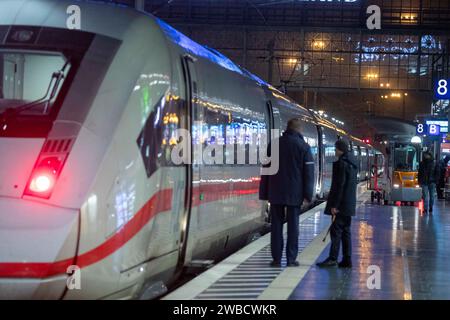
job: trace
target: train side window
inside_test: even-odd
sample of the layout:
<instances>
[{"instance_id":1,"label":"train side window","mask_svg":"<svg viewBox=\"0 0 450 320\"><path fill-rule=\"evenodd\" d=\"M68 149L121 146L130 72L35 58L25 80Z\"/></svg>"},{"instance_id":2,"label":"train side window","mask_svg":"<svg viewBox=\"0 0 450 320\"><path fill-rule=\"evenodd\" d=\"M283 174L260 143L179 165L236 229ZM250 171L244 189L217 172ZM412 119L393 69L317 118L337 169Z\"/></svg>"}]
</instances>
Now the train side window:
<instances>
[{"instance_id":1,"label":"train side window","mask_svg":"<svg viewBox=\"0 0 450 320\"><path fill-rule=\"evenodd\" d=\"M157 171L160 166L161 157L162 155L161 151L162 131L160 126L157 120L157 115L160 111L162 107L164 98L166 97L162 97L159 101L157 105L155 106L155 110L150 113L140 134L137 140L138 147L139 147L146 171L147 177L151 177L152 174Z\"/></svg>"},{"instance_id":2,"label":"train side window","mask_svg":"<svg viewBox=\"0 0 450 320\"><path fill-rule=\"evenodd\" d=\"M230 155L227 149L227 145L234 145L234 157L231 161L235 164L250 165L260 165L260 161L259 157L254 158L249 154L254 150L258 156L261 142L260 138L262 134L266 134L267 128L267 120L266 115L260 114L252 119L229 112L225 113L224 112L212 109L205 106L204 121L200 127L194 126L193 133L193 140L194 144L203 144L203 147L214 145L218 145L223 149L223 153L224 158L219 162L214 165L224 165L229 164L230 160ZM243 148L245 151L245 158L242 164L242 159L238 159L238 148ZM251 149L251 144L254 149Z\"/></svg>"},{"instance_id":3,"label":"train side window","mask_svg":"<svg viewBox=\"0 0 450 320\"><path fill-rule=\"evenodd\" d=\"M367 157L367 149L363 147L361 149L361 156L363 157Z\"/></svg>"},{"instance_id":4,"label":"train side window","mask_svg":"<svg viewBox=\"0 0 450 320\"><path fill-rule=\"evenodd\" d=\"M154 107L154 109L148 116L137 140L138 147L140 149L147 175L149 177L160 167L174 166L171 155L173 149L179 143L179 139L177 130L181 128L183 124L186 120L186 116L183 111L185 102L175 95L168 94L162 97Z\"/></svg>"}]
</instances>

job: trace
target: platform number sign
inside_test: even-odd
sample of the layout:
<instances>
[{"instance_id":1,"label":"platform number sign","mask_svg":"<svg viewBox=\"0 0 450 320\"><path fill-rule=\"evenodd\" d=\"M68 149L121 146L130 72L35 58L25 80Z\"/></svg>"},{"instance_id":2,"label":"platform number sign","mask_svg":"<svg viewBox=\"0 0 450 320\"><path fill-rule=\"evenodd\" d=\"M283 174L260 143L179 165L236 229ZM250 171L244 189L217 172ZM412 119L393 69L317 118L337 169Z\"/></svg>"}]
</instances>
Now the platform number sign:
<instances>
[{"instance_id":1,"label":"platform number sign","mask_svg":"<svg viewBox=\"0 0 450 320\"><path fill-rule=\"evenodd\" d=\"M450 99L450 79L438 79L435 83L435 88L434 92L435 98L439 100L443 100Z\"/></svg>"},{"instance_id":2,"label":"platform number sign","mask_svg":"<svg viewBox=\"0 0 450 320\"><path fill-rule=\"evenodd\" d=\"M428 134L431 136L439 136L441 133L441 129L439 125L432 124L428 126Z\"/></svg>"},{"instance_id":3,"label":"platform number sign","mask_svg":"<svg viewBox=\"0 0 450 320\"><path fill-rule=\"evenodd\" d=\"M417 135L423 135L438 136L441 134L442 130L441 131L441 126L436 124L429 124L418 123L416 127L416 131Z\"/></svg>"},{"instance_id":4,"label":"platform number sign","mask_svg":"<svg viewBox=\"0 0 450 320\"><path fill-rule=\"evenodd\" d=\"M416 132L418 135L422 135L426 134L426 125L422 123L419 123L416 128Z\"/></svg>"}]
</instances>

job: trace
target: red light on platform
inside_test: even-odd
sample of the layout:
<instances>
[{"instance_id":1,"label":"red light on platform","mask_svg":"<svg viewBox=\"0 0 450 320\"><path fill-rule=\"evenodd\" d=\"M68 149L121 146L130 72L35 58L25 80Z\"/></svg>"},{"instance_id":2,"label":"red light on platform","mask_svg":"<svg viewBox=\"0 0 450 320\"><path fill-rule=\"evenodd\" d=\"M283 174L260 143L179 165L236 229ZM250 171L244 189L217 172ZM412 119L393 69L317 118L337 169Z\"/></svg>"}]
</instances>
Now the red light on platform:
<instances>
[{"instance_id":1,"label":"red light on platform","mask_svg":"<svg viewBox=\"0 0 450 320\"><path fill-rule=\"evenodd\" d=\"M422 212L424 211L424 204L423 200L421 200L418 205L419 211Z\"/></svg>"}]
</instances>

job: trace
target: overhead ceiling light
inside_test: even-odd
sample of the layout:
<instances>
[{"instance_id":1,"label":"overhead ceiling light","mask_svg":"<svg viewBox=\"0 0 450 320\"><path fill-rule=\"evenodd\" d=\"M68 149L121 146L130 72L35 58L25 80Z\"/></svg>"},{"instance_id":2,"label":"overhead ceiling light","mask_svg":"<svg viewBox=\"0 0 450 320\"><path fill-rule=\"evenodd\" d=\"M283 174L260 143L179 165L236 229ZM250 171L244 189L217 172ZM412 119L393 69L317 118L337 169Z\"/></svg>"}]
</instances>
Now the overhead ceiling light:
<instances>
[{"instance_id":1,"label":"overhead ceiling light","mask_svg":"<svg viewBox=\"0 0 450 320\"><path fill-rule=\"evenodd\" d=\"M366 76L366 78L370 80L371 79L377 79L379 75L376 73L368 73Z\"/></svg>"},{"instance_id":2,"label":"overhead ceiling light","mask_svg":"<svg viewBox=\"0 0 450 320\"><path fill-rule=\"evenodd\" d=\"M312 44L313 48L316 49L324 49L325 45L325 42L320 40L314 40Z\"/></svg>"}]
</instances>

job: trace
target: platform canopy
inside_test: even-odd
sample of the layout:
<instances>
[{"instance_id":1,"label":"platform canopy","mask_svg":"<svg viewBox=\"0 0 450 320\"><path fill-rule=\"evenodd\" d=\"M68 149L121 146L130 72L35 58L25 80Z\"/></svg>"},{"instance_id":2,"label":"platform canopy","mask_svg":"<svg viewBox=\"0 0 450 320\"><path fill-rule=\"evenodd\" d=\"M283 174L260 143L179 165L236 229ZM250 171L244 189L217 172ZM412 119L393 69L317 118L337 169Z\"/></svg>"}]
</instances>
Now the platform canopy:
<instances>
[{"instance_id":1,"label":"platform canopy","mask_svg":"<svg viewBox=\"0 0 450 320\"><path fill-rule=\"evenodd\" d=\"M416 130L414 124L406 121L403 121L397 118L385 117L380 117L368 117L367 122L374 130L376 135L380 136L384 136L388 140L409 143L412 137L416 135Z\"/></svg>"}]
</instances>

